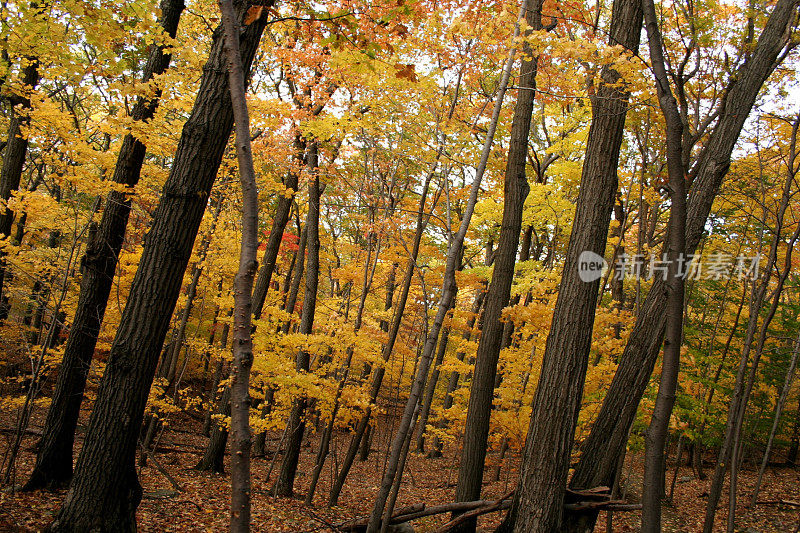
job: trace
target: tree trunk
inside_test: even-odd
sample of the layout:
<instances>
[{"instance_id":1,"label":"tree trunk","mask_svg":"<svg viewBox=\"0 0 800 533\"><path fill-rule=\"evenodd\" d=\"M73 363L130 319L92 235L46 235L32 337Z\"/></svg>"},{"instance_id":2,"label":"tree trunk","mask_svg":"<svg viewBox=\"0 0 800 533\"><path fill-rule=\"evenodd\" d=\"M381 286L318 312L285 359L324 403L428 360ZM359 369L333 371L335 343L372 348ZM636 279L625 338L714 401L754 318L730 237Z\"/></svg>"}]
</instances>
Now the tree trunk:
<instances>
[{"instance_id":1,"label":"tree trunk","mask_svg":"<svg viewBox=\"0 0 800 533\"><path fill-rule=\"evenodd\" d=\"M176 379L179 356L185 341L187 325L193 309L202 270L223 202L223 198L219 196L212 218L211 227L202 240L197 263L193 267L191 279L187 288L186 304L181 312L178 326L173 337L164 353L159 370L159 377L165 381L163 394L159 395L159 399L164 400L168 397L168 391L174 384L177 393ZM141 444L143 449L140 459L144 460L147 456L146 450L150 448L155 437L160 422L158 413L154 413L145 418L145 423L143 428L144 436Z\"/></svg>"},{"instance_id":2,"label":"tree trunk","mask_svg":"<svg viewBox=\"0 0 800 533\"><path fill-rule=\"evenodd\" d=\"M482 288L477 291L472 305L470 318L468 319L466 328L462 335L463 341L468 342L472 335L474 327L483 306L486 294L486 284ZM458 383L460 379L459 371L452 371L449 376L447 388L443 402L442 408L442 412L445 412L451 408L453 403L453 395L458 387ZM429 454L430 457L442 457L443 442L435 435L432 444L432 448ZM493 244L491 241L486 245L485 266L489 266L494 259ZM463 361L466 354L464 351L458 351L456 357L458 361ZM438 424L439 429L445 427L445 420L442 416Z\"/></svg>"},{"instance_id":3,"label":"tree trunk","mask_svg":"<svg viewBox=\"0 0 800 533\"><path fill-rule=\"evenodd\" d=\"M226 426L215 421L212 425L211 434L202 459L195 467L197 470L222 474L224 471L224 460L225 452L228 436L228 430ZM231 413L230 402L231 404L231 391L229 386L225 386L216 409L216 414L223 417L229 417ZM223 365L223 370L224 368L228 365Z\"/></svg>"},{"instance_id":4,"label":"tree trunk","mask_svg":"<svg viewBox=\"0 0 800 533\"><path fill-rule=\"evenodd\" d=\"M306 260L305 259L307 243L308 229L307 224L302 230L299 244L298 255L298 259L296 265L296 271L293 277L285 308L285 309L290 316L294 313L301 283L303 279ZM291 325L291 320L287 320L282 329L283 333L286 334L289 332Z\"/></svg>"},{"instance_id":5,"label":"tree trunk","mask_svg":"<svg viewBox=\"0 0 800 533\"><path fill-rule=\"evenodd\" d=\"M31 103L27 95L23 94L12 98L12 102L17 108L12 110L9 125L9 131L2 164L0 171L0 238L10 237L14 214L6 205L11 196L19 187L28 147L28 139L22 135L22 129L27 127L31 119L27 114L31 108ZM21 81L24 86L33 91L40 79L38 68L39 64L37 58L27 58L28 63L22 71ZM4 284L6 267L4 257L6 252L0 252L0 299L5 305Z\"/></svg>"},{"instance_id":6,"label":"tree trunk","mask_svg":"<svg viewBox=\"0 0 800 533\"><path fill-rule=\"evenodd\" d=\"M530 189L526 174L526 164L535 93L538 58L531 56L531 45L527 43L523 46L523 59L520 66L519 85L527 89L518 91L514 112L504 180L504 208L498 245L495 252L493 273L486 297L483 328L476 354L476 359L468 406L455 500L461 502L480 499L498 362L503 339L504 324L501 320L502 310L508 305L515 269L522 222L523 206ZM525 4L525 20L532 31L541 30L542 0L528 0ZM457 531L466 532L474 531L477 523L475 518L463 521ZM459 514L454 512L453 519Z\"/></svg>"},{"instance_id":7,"label":"tree trunk","mask_svg":"<svg viewBox=\"0 0 800 533\"><path fill-rule=\"evenodd\" d=\"M663 337L665 324L664 310L667 294L663 283L657 277L641 308L598 416L583 447L583 452L571 479L570 486L574 488L589 488L612 483L615 475L618 456L624 452L628 433L656 362ZM783 34L792 17L797 0L779 0L753 52L753 56L734 75L736 82L729 85L726 101L715 128L701 153L688 198L687 215L686 253L694 253L702 237L711 206L730 165L730 157L744 123L764 82L776 66L776 60L785 42ZM594 523L596 514L589 519Z\"/></svg>"},{"instance_id":8,"label":"tree trunk","mask_svg":"<svg viewBox=\"0 0 800 533\"><path fill-rule=\"evenodd\" d=\"M584 386L600 280L600 271L579 271L588 252L600 257L604 255L611 215L617 191L617 168L627 109L628 94L624 86L619 87L620 75L612 68L604 66L602 74L603 81L592 100L592 116L574 221L551 327L546 344L540 377L534 398L530 426L523 455L519 485L505 527L513 526L514 531L548 532L561 529L563 507L574 434ZM614 45L620 44L634 54L638 51L641 22L641 2L637 0L616 0L613 5L609 42Z\"/></svg>"},{"instance_id":9,"label":"tree trunk","mask_svg":"<svg viewBox=\"0 0 800 533\"><path fill-rule=\"evenodd\" d=\"M222 30L217 28L209 59L204 69L194 108L183 129L172 167L144 244L144 249L111 350L70 490L61 509L51 527L51 531L133 531L135 527L135 512L142 495L134 464L137 436L171 313L174 308L193 245L231 129L233 117L222 45ZM248 73L267 20L260 19L247 26L241 36L242 62ZM237 16L241 18L247 10L248 2L236 1Z\"/></svg>"},{"instance_id":10,"label":"tree trunk","mask_svg":"<svg viewBox=\"0 0 800 533\"><path fill-rule=\"evenodd\" d=\"M204 419L203 434L210 436L212 425L212 414L217 404L217 397L219 385L223 374L223 370L225 366L221 357L217 364L210 389L209 389L207 398L208 406ZM230 328L230 324L226 322L223 326L221 336L220 345L224 350L226 347ZM232 309L229 313L229 317L232 316Z\"/></svg>"},{"instance_id":11,"label":"tree trunk","mask_svg":"<svg viewBox=\"0 0 800 533\"><path fill-rule=\"evenodd\" d=\"M334 430L336 418L341 404L341 396L350 372L354 350L352 346L347 349L346 359L343 365L334 400L334 405L330 417L322 436L317 457L305 501L308 506L312 504L318 481L329 452L330 442ZM374 262L371 258L373 233L367 238L367 257L365 262L361 294L353 328L356 335L360 330L366 305L366 299L371 287L373 278L377 264L380 250L380 242L376 243Z\"/></svg>"},{"instance_id":12,"label":"tree trunk","mask_svg":"<svg viewBox=\"0 0 800 533\"><path fill-rule=\"evenodd\" d=\"M235 142L242 194L242 231L239 264L234 283L234 305L233 360L231 368L231 506L230 532L235 533L246 533L250 531L250 460L251 434L249 421L250 409L249 380L253 359L252 333L251 326L253 284L257 267L258 227L258 194L252 154L249 115L246 97L246 83L239 42L240 28L232 0L219 0L225 35L224 39L229 75L229 88L235 123Z\"/></svg>"},{"instance_id":13,"label":"tree trunk","mask_svg":"<svg viewBox=\"0 0 800 533\"><path fill-rule=\"evenodd\" d=\"M320 189L318 167L318 146L315 140L310 146L308 152L308 165L313 176L309 182L309 205L306 226L308 245L305 292L299 333L306 336L312 334L316 304L319 273L319 235ZM293 493L293 489L305 426L304 413L309 401L303 397L294 400L287 426L288 442L274 490L276 496L290 497ZM310 354L304 348L297 353L296 367L299 372L307 372L310 367Z\"/></svg>"},{"instance_id":14,"label":"tree trunk","mask_svg":"<svg viewBox=\"0 0 800 533\"><path fill-rule=\"evenodd\" d=\"M668 286L667 317L661 376L651 422L646 435L645 450L645 466L642 501L642 531L656 533L661 532L661 502L664 496L665 484L665 446L677 388L683 330L685 279L686 265L684 265L686 216L685 172L683 161L683 125L665 67L663 45L653 0L643 0L643 11L659 104L666 123L667 160L671 206L668 227L668 270L666 282Z\"/></svg>"},{"instance_id":15,"label":"tree trunk","mask_svg":"<svg viewBox=\"0 0 800 533\"><path fill-rule=\"evenodd\" d=\"M762 322L759 332L754 357L745 381L744 375L749 359L750 346L754 337L755 329L770 276L767 274L750 310L751 322L749 326L732 396L726 426L726 434L718 459L709 495L705 527L712 528L716 507L724 479L726 467L731 471L729 494L728 532L732 533L735 526L735 511L737 499L736 487L741 455L741 435L748 404L757 375L757 371L764 348L769 326L777 310L784 285L791 269L792 255L795 243L800 235L799 225L787 244L783 269L779 274L773 294L773 300ZM785 202L778 214L778 222L766 271L771 271L775 268L777 252L786 204ZM788 192L795 175L790 174L784 198L788 203ZM713 514L711 504L714 500Z\"/></svg>"},{"instance_id":16,"label":"tree trunk","mask_svg":"<svg viewBox=\"0 0 800 533\"><path fill-rule=\"evenodd\" d=\"M787 465L795 465L797 460L798 452L800 448L800 398L799 396L797 410L795 414L795 420L791 440L789 449L787 453Z\"/></svg>"},{"instance_id":17,"label":"tree trunk","mask_svg":"<svg viewBox=\"0 0 800 533\"><path fill-rule=\"evenodd\" d=\"M419 415L418 434L416 444L416 451L420 453L425 453L425 432L432 404L433 399L440 375L440 365L442 364L447 348L450 332L450 328L445 328L442 333L433 367L431 377L428 382L422 404L422 408Z\"/></svg>"},{"instance_id":18,"label":"tree trunk","mask_svg":"<svg viewBox=\"0 0 800 533\"><path fill-rule=\"evenodd\" d=\"M779 273L777 283L773 293L773 301L762 322L758 335L756 348L752 363L749 363L752 346L758 327L758 321L773 272L777 267L778 249L783 240L784 219L790 199L795 178L795 169L790 166L776 215L776 225L763 276L756 287L755 281L751 298L748 325L735 381L730 401L723 443L717 458L717 462L709 494L704 525L704 533L711 533L726 471L731 471L730 496L729 529L733 527L736 498L735 488L739 465L737 451L742 426L764 346L769 325L778 307L783 287L791 268L791 261L794 244L800 235L799 225L787 244L783 269ZM796 145L797 130L793 130L792 154ZM766 221L767 213L766 208L763 215Z\"/></svg>"},{"instance_id":19,"label":"tree trunk","mask_svg":"<svg viewBox=\"0 0 800 533\"><path fill-rule=\"evenodd\" d=\"M36 464L25 489L30 490L46 487L54 488L67 484L72 476L72 455L75 431L77 424L87 376L115 275L118 256L122 246L130 210L130 202L122 192L112 191L108 196L101 221L87 247L81 263L83 273L77 307L66 345L39 447ZM138 183L146 149L142 142L129 133L124 137L112 179L116 183L132 187ZM184 0L162 0L160 24L165 33L174 38L184 5ZM142 80L147 82L167 69L172 56L164 51L164 47L153 44L150 49ZM151 99L139 98L131 113L132 120L143 121L153 118L160 96L160 88Z\"/></svg>"}]
</instances>

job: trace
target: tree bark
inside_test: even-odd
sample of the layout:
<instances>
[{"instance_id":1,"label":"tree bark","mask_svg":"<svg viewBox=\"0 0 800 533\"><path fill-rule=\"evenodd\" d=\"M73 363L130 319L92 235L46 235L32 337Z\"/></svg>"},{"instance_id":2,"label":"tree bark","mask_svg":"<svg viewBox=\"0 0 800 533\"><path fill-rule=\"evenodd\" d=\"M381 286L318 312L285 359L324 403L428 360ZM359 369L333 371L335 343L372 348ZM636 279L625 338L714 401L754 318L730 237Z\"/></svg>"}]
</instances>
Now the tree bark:
<instances>
[{"instance_id":1,"label":"tree bark","mask_svg":"<svg viewBox=\"0 0 800 533\"><path fill-rule=\"evenodd\" d=\"M477 350L464 433L464 442L462 450L455 499L462 502L480 499L498 361L503 339L504 324L501 320L503 309L508 305L515 269L521 229L524 203L530 189L526 174L526 165L535 93L538 58L531 55L531 46L526 42L523 47L523 59L520 66L519 85L526 88L518 91L512 124L510 142L504 179L504 206L498 245L495 252L493 273L485 301L483 328ZM537 31L542 28L541 20L542 0L528 0L525 4L525 20L531 30ZM477 523L474 517L459 524L458 530L464 533L474 531Z\"/></svg>"},{"instance_id":2,"label":"tree bark","mask_svg":"<svg viewBox=\"0 0 800 533\"><path fill-rule=\"evenodd\" d=\"M50 529L54 531L74 531L123 532L135 530L135 514L142 492L134 466L137 436L171 313L174 308L193 245L231 129L233 119L222 40L222 29L217 28L209 59L204 69L194 107L183 129L172 167L144 244L144 249L112 347L71 486L64 503ZM247 74L267 20L259 19L246 27L241 36L242 64ZM246 11L249 3L239 0L234 3L239 19Z\"/></svg>"},{"instance_id":3,"label":"tree bark","mask_svg":"<svg viewBox=\"0 0 800 533\"><path fill-rule=\"evenodd\" d=\"M17 109L12 109L9 124L9 131L2 164L0 171L0 238L10 237L14 214L6 205L13 192L19 188L28 147L28 138L22 135L22 129L29 125L30 119L27 114L31 108L31 101L25 93L11 99ZM40 79L38 58L27 58L28 63L22 71L22 84L27 88L23 91L34 90ZM6 306L4 286L6 269L5 260L5 252L0 252L0 302Z\"/></svg>"},{"instance_id":4,"label":"tree bark","mask_svg":"<svg viewBox=\"0 0 800 533\"><path fill-rule=\"evenodd\" d=\"M583 452L571 479L570 486L576 488L593 487L613 483L618 458L626 446L628 433L653 370L664 334L665 320L664 309L667 297L665 285L656 278L641 308L598 416L583 447ZM699 157L687 204L686 254L694 253L701 239L712 203L729 168L731 155L745 121L764 82L775 68L777 59L785 43L784 32L791 20L797 0L779 0L768 21L753 52L752 58L739 68L734 77L736 83L730 83L724 107L718 121Z\"/></svg>"},{"instance_id":5,"label":"tree bark","mask_svg":"<svg viewBox=\"0 0 800 533\"><path fill-rule=\"evenodd\" d=\"M214 210L209 231L204 237L200 246L198 261L193 267L191 279L187 288L186 303L180 314L179 323L172 339L168 344L168 348L164 352L158 374L165 382L163 393L159 396L162 400L168 398L168 391L174 386L177 394L177 386L175 382L179 357L186 338L186 330L194 305L194 301L197 295L197 290L210 243L220 214L223 201L222 196L216 199L217 204ZM159 413L154 413L145 418L145 423L143 428L144 436L142 443L143 452L140 458L144 460L147 456L145 450L150 448L160 423ZM188 358L188 349L186 357Z\"/></svg>"},{"instance_id":6,"label":"tree bark","mask_svg":"<svg viewBox=\"0 0 800 533\"><path fill-rule=\"evenodd\" d=\"M233 361L231 368L231 506L230 532L235 533L246 533L250 531L250 460L251 434L249 420L251 402L249 392L250 371L253 363L253 350L251 325L253 284L257 268L258 226L258 194L252 154L249 115L246 97L246 86L245 75L239 43L240 27L232 0L219 0L224 30L224 46L227 58L229 77L229 88L235 123L235 142L242 194L242 231L239 264L234 283Z\"/></svg>"},{"instance_id":7,"label":"tree bark","mask_svg":"<svg viewBox=\"0 0 800 533\"><path fill-rule=\"evenodd\" d=\"M118 256L123 243L130 210L130 201L123 192L113 191L108 195L102 218L87 247L81 262L82 273L81 286L75 315L70 330L39 447L36 464L25 489L54 488L66 485L72 477L72 457L74 438L87 376L115 275ZM129 132L123 140L112 179L116 183L132 187L138 183L146 151L146 146ZM162 0L160 24L166 34L174 39L184 5L184 0ZM167 69L171 60L171 54L165 52L164 47L152 44L142 78L147 83ZM134 121L144 121L153 117L162 91L158 88L152 98L139 98L130 115Z\"/></svg>"},{"instance_id":8,"label":"tree bark","mask_svg":"<svg viewBox=\"0 0 800 533\"><path fill-rule=\"evenodd\" d=\"M665 65L663 44L653 0L643 0L643 11L659 104L666 123L667 162L671 205L668 226L668 270L666 282L668 287L666 329L660 381L651 421L645 440L645 467L642 500L642 531L656 533L661 532L661 502L665 493L665 446L677 388L683 330L685 275L684 261L686 217L685 171L683 163L683 125L676 101L673 95Z\"/></svg>"},{"instance_id":9,"label":"tree bark","mask_svg":"<svg viewBox=\"0 0 800 533\"><path fill-rule=\"evenodd\" d=\"M541 373L534 399L517 492L504 527L515 531L546 532L558 530L562 527L563 506L574 434L581 402L589 354L600 279L581 280L579 269L582 253L589 251L600 257L604 255L611 215L617 191L617 168L627 109L628 93L624 86L619 86L620 76L613 68L604 67L602 73L603 80L592 101L592 117L573 226L551 327L546 344ZM638 51L641 22L641 0L616 0L613 5L609 43L620 44L634 54Z\"/></svg>"}]
</instances>

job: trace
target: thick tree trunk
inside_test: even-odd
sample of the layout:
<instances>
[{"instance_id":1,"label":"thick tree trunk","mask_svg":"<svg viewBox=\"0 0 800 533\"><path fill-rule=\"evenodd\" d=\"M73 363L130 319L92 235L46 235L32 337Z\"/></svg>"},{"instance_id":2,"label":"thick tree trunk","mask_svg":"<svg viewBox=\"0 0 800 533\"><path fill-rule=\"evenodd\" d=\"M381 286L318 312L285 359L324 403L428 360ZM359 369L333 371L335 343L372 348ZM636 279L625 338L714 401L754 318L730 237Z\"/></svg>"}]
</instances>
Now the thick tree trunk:
<instances>
[{"instance_id":1,"label":"thick tree trunk","mask_svg":"<svg viewBox=\"0 0 800 533\"><path fill-rule=\"evenodd\" d=\"M666 123L667 160L671 206L668 227L668 273L667 278L668 292L666 333L662 362L662 370L651 422L646 435L645 452L645 466L642 501L642 531L656 533L661 532L661 502L664 496L665 478L665 448L677 387L683 330L685 275L686 269L684 264L686 215L685 173L682 154L683 125L675 98L672 93L663 55L663 45L653 0L643 0L643 11L659 104Z\"/></svg>"},{"instance_id":2,"label":"thick tree trunk","mask_svg":"<svg viewBox=\"0 0 800 533\"><path fill-rule=\"evenodd\" d=\"M168 398L170 389L174 386L177 394L176 378L179 356L185 342L187 326L192 312L202 271L202 269L221 209L223 201L222 197L219 197L212 217L211 226L201 243L198 260L192 271L192 276L187 288L186 303L180 314L179 322L173 337L163 355L158 374L165 382L163 393L159 395L159 399L164 400ZM143 429L142 452L139 460L146 460L147 454L146 450L150 448L160 425L159 412L146 417Z\"/></svg>"},{"instance_id":3,"label":"thick tree trunk","mask_svg":"<svg viewBox=\"0 0 800 533\"><path fill-rule=\"evenodd\" d=\"M592 117L575 216L550 332L547 339L540 377L535 395L518 488L505 527L513 525L514 531L545 532L561 529L564 498L576 423L582 397L601 276L581 276L582 254L589 252L604 257L611 214L617 191L617 167L627 108L628 94L624 87L619 87L620 76L613 68L605 67L602 74L603 80L592 100ZM638 51L641 22L641 0L616 0L613 5L609 43L620 44L634 54Z\"/></svg>"},{"instance_id":4,"label":"thick tree trunk","mask_svg":"<svg viewBox=\"0 0 800 533\"><path fill-rule=\"evenodd\" d=\"M101 221L87 247L81 263L83 273L78 302L45 424L34 470L25 488L31 490L38 488L64 486L72 477L72 456L74 437L87 376L106 308L116 270L118 255L122 246L130 210L130 202L122 192L112 191L108 196ZM116 183L132 187L138 183L146 149L145 145L131 134L127 134L123 140L112 179ZM162 0L160 22L165 33L174 38L184 5L184 0ZM142 80L147 82L167 69L171 59L162 46L151 45ZM160 95L160 88L152 98L139 98L130 115L134 121L144 121L153 117Z\"/></svg>"},{"instance_id":5,"label":"thick tree trunk","mask_svg":"<svg viewBox=\"0 0 800 533\"><path fill-rule=\"evenodd\" d=\"M530 189L526 174L526 164L535 93L538 58L531 56L531 46L526 43L523 48L524 58L520 66L519 85L527 89L518 91L514 112L504 180L504 207L498 244L495 254L493 273L486 297L483 328L477 350L466 421L455 500L461 502L480 499L498 362L503 339L504 324L501 320L502 310L508 305L515 269L522 222L523 206ZM537 31L541 29L542 0L528 0L525 5L525 19L531 30ZM464 532L475 531L476 519L465 520L457 530Z\"/></svg>"},{"instance_id":6,"label":"thick tree trunk","mask_svg":"<svg viewBox=\"0 0 800 533\"><path fill-rule=\"evenodd\" d=\"M222 41L222 30L215 30L210 58L205 67L193 110L183 129L171 171L145 241L143 252L111 351L71 486L64 503L51 527L52 531L106 531L123 532L135 530L135 512L142 495L134 464L136 444L143 413L168 325L168 318L173 311L195 239L231 129L233 118ZM260 19L247 26L241 36L242 62L247 74L267 20ZM241 18L248 8L248 2L236 1L237 16Z\"/></svg>"},{"instance_id":7,"label":"thick tree trunk","mask_svg":"<svg viewBox=\"0 0 800 533\"><path fill-rule=\"evenodd\" d=\"M653 370L663 338L666 318L664 313L667 297L665 285L657 277L642 306L599 414L583 447L583 452L571 479L570 486L574 488L589 488L602 485L610 486L615 476L619 456L623 453L627 440L628 433ZM764 82L776 66L775 62L785 43L784 30L792 19L797 0L779 0L753 52L753 56L735 73L736 82L731 84L718 122L701 154L687 203L686 253L694 253L702 237L711 206L730 165L731 154L743 125ZM591 518L592 524L596 518L595 514Z\"/></svg>"},{"instance_id":8,"label":"thick tree trunk","mask_svg":"<svg viewBox=\"0 0 800 533\"><path fill-rule=\"evenodd\" d=\"M310 335L312 331L316 306L319 272L319 244L320 186L318 168L318 146L316 141L310 145L308 152L308 167L313 175L309 182L309 206L306 224L308 253L305 290L299 333L303 335ZM275 496L292 497L295 478L305 426L304 414L309 399L302 397L294 400L287 426L288 442L274 490ZM310 367L310 354L302 348L296 356L296 369L301 372L307 372Z\"/></svg>"}]
</instances>

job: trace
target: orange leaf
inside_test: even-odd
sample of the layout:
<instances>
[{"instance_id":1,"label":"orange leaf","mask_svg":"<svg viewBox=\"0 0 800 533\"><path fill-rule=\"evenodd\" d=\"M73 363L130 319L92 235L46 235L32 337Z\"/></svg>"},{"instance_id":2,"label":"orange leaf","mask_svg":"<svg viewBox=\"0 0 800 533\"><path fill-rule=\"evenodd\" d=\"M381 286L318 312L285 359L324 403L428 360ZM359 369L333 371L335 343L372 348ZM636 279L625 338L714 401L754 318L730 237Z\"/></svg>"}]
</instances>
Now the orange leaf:
<instances>
[{"instance_id":1,"label":"orange leaf","mask_svg":"<svg viewBox=\"0 0 800 533\"><path fill-rule=\"evenodd\" d=\"M245 19L243 24L246 26L260 19L261 16L264 10L264 6L253 6L248 9Z\"/></svg>"},{"instance_id":2,"label":"orange leaf","mask_svg":"<svg viewBox=\"0 0 800 533\"><path fill-rule=\"evenodd\" d=\"M411 64L404 65L398 64L393 67L398 70L395 74L397 78L406 79L415 83L419 81L415 71L415 65Z\"/></svg>"}]
</instances>

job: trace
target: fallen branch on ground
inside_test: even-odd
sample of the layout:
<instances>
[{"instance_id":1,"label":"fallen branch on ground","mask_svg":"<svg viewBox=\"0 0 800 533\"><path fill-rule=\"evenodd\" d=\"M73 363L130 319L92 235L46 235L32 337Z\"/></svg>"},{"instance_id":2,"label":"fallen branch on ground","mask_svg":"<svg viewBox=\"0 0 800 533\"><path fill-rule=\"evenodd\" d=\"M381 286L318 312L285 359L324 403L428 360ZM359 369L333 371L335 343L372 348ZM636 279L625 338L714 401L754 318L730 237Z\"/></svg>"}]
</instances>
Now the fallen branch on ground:
<instances>
[{"instance_id":1,"label":"fallen branch on ground","mask_svg":"<svg viewBox=\"0 0 800 533\"><path fill-rule=\"evenodd\" d=\"M389 521L389 525L395 525L419 519L424 517L453 512L462 513L434 531L438 533L444 533L468 520L481 515L505 510L511 507L511 500L515 492L510 491L496 500L481 500L466 502L455 502L431 506L429 507L422 503L402 508L395 511ZM603 486L584 490L568 490L565 499L568 503L563 504L565 512L606 511L631 511L641 509L641 504L632 504L622 500L611 500L609 488ZM361 517L343 523L336 526L340 531L353 532L365 531L369 518Z\"/></svg>"}]
</instances>

